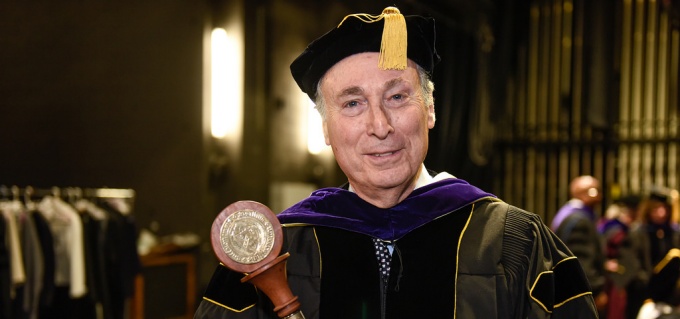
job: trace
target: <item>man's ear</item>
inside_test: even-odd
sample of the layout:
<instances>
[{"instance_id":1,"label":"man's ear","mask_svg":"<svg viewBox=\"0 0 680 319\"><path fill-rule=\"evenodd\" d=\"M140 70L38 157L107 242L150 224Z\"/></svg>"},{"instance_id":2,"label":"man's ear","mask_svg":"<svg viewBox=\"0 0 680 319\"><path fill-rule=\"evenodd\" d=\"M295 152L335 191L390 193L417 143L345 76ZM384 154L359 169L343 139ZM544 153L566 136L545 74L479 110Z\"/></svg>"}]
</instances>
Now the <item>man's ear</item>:
<instances>
[{"instance_id":1,"label":"man's ear","mask_svg":"<svg viewBox=\"0 0 680 319\"><path fill-rule=\"evenodd\" d=\"M325 120L324 119L322 124L323 126L323 132L325 140L326 145L330 145L330 140L328 134L327 121Z\"/></svg>"},{"instance_id":2,"label":"man's ear","mask_svg":"<svg viewBox=\"0 0 680 319\"><path fill-rule=\"evenodd\" d=\"M428 106L428 128L431 129L434 127L436 119L435 115L434 104Z\"/></svg>"}]
</instances>

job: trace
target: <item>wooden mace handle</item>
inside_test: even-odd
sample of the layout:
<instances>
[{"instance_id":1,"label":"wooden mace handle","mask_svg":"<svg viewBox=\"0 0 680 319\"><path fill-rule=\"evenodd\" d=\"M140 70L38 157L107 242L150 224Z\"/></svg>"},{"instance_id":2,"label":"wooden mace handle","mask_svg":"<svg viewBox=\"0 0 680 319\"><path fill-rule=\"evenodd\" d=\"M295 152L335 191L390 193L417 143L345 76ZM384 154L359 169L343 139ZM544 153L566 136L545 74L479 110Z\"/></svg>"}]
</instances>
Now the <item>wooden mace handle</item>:
<instances>
[{"instance_id":1,"label":"wooden mace handle","mask_svg":"<svg viewBox=\"0 0 680 319\"><path fill-rule=\"evenodd\" d=\"M280 318L285 318L300 310L300 305L298 297L293 295L288 284L285 271L286 261L289 256L289 252L280 256L253 272L242 278L240 282L250 282L267 295L275 306L274 310Z\"/></svg>"}]
</instances>

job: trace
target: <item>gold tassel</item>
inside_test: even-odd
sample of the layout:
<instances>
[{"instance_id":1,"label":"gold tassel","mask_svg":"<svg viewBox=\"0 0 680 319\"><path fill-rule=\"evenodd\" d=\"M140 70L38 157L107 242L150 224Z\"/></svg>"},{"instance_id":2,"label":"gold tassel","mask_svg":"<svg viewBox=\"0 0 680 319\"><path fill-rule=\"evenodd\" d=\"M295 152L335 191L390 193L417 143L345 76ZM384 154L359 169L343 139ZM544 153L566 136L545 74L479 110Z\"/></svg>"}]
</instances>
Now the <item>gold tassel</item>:
<instances>
[{"instance_id":1,"label":"gold tassel","mask_svg":"<svg viewBox=\"0 0 680 319\"><path fill-rule=\"evenodd\" d=\"M402 70L406 69L407 61L407 30L404 16L400 13L399 9L395 7L386 7L383 11L381 15L377 16L366 14L354 14L346 16L340 23L338 27L349 17L354 17L366 23L371 23L379 21L384 18L384 24L379 61L379 68L383 70Z\"/></svg>"}]
</instances>

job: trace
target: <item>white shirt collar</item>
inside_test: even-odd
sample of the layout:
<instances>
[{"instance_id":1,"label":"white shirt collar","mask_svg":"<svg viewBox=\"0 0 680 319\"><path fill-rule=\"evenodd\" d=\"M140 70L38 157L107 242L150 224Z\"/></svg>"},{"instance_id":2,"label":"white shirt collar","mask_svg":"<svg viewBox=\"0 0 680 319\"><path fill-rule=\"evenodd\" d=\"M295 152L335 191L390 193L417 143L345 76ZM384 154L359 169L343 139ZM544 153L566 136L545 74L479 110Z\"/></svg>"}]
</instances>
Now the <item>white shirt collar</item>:
<instances>
[{"instance_id":1,"label":"white shirt collar","mask_svg":"<svg viewBox=\"0 0 680 319\"><path fill-rule=\"evenodd\" d=\"M442 172L433 177L428 172L424 164L421 164L421 169L417 181L416 179L415 189L439 181L449 178L454 178L456 177L446 172ZM352 185L350 183L348 190L354 192Z\"/></svg>"}]
</instances>

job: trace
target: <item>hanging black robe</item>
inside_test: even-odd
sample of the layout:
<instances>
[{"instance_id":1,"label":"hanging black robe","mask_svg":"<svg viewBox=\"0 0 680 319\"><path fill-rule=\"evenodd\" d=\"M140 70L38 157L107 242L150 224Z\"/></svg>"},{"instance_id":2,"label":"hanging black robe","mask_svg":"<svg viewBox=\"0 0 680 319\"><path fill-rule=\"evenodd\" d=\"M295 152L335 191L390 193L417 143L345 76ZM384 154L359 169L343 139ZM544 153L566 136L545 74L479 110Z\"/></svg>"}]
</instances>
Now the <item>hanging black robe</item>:
<instances>
[{"instance_id":1,"label":"hanging black robe","mask_svg":"<svg viewBox=\"0 0 680 319\"><path fill-rule=\"evenodd\" d=\"M564 245L542 222L538 216L511 206L459 179L447 179L418 188L403 202L391 209L380 209L360 200L356 194L337 188L323 189L278 215L284 227L284 250L290 253L287 266L288 280L294 295L298 295L306 319L361 318L455 318L500 318L597 318L589 284L578 262ZM240 284L241 275L219 265L195 314L195 318L277 318L269 301L248 283ZM373 241L373 237L393 242L394 248L388 286L381 281Z\"/></svg>"}]
</instances>

